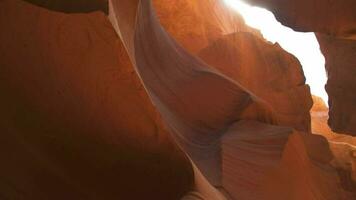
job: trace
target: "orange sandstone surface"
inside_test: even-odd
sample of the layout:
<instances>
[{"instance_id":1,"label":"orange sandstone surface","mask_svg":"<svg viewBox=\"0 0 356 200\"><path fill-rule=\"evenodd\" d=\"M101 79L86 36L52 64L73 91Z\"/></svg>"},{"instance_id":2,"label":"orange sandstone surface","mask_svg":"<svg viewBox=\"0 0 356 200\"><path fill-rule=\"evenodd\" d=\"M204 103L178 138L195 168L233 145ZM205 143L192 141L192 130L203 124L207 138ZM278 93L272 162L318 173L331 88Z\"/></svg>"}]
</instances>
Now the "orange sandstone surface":
<instances>
[{"instance_id":1,"label":"orange sandstone surface","mask_svg":"<svg viewBox=\"0 0 356 200\"><path fill-rule=\"evenodd\" d=\"M163 125L136 73L122 44L106 16L99 12L83 15L67 15L48 11L21 1L6 0L0 2L0 25L7 30L0 33L0 52L1 117L0 115L1 141L0 192L1 198L8 199L141 199L148 197L155 199L176 199L193 188L193 169L188 159L175 143Z\"/></svg>"},{"instance_id":2,"label":"orange sandstone surface","mask_svg":"<svg viewBox=\"0 0 356 200\"><path fill-rule=\"evenodd\" d=\"M310 115L312 99L299 62L278 45L266 42L257 31L246 26L241 18L223 5L222 1L154 0L66 1L42 1L2 0L0 4L0 25L5 31L0 31L0 142L0 154L3 159L0 168L0 197L7 199L95 199L230 200L353 200L355 175L351 137L341 141L330 135L326 122L327 110L318 99ZM310 133L321 132L323 136Z\"/></svg>"}]
</instances>

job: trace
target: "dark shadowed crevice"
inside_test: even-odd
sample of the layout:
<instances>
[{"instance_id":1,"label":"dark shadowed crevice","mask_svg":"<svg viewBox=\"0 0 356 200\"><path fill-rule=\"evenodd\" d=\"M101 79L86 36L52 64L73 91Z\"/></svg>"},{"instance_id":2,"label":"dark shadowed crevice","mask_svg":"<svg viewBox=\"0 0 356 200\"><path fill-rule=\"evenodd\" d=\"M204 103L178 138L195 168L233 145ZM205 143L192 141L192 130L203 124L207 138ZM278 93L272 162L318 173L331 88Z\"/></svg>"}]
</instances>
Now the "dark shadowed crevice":
<instances>
[{"instance_id":1,"label":"dark shadowed crevice","mask_svg":"<svg viewBox=\"0 0 356 200\"><path fill-rule=\"evenodd\" d=\"M108 14L108 1L106 0L24 0L24 1L46 8L50 10L67 13L85 13L97 11L102 11L107 14Z\"/></svg>"}]
</instances>

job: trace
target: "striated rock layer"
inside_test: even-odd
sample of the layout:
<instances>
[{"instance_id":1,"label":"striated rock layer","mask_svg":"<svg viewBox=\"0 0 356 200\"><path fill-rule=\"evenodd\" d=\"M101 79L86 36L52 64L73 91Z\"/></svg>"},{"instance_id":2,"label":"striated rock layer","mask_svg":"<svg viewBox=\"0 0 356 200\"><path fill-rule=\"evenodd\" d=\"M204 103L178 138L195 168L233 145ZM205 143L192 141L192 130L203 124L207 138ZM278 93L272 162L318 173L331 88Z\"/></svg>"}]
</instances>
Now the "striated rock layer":
<instances>
[{"instance_id":1,"label":"striated rock layer","mask_svg":"<svg viewBox=\"0 0 356 200\"><path fill-rule=\"evenodd\" d=\"M249 200L264 199L263 189L265 186L263 182L266 176L279 165L285 144L287 141L289 136L293 131L291 128L274 126L254 121L241 121L233 125L229 129L222 139L222 159L223 185L234 199L242 199Z\"/></svg>"},{"instance_id":2,"label":"striated rock layer","mask_svg":"<svg viewBox=\"0 0 356 200\"><path fill-rule=\"evenodd\" d=\"M264 199L268 200L283 199L300 200L298 199L315 200L332 200L353 199L352 193L346 192L339 183L338 175L329 163L332 158L327 142L323 137L299 132L294 132L291 128L275 126L249 121L241 121L231 127L223 139L222 152L223 150L223 184L226 189L234 199L242 199L249 200Z\"/></svg>"}]
</instances>

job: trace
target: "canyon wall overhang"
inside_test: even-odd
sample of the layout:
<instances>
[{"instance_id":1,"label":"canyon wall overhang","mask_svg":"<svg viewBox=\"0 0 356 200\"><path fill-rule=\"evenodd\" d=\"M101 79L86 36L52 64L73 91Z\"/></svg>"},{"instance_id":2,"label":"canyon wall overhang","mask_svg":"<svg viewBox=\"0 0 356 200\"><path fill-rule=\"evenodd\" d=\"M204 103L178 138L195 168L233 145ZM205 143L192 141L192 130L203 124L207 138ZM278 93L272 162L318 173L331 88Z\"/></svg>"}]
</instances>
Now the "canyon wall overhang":
<instances>
[{"instance_id":1,"label":"canyon wall overhang","mask_svg":"<svg viewBox=\"0 0 356 200\"><path fill-rule=\"evenodd\" d=\"M323 53L326 59L326 68L328 76L328 81L326 87L329 97L330 116L329 123L330 127L336 132L352 135L356 135L356 125L355 121L356 111L354 104L356 100L355 86L356 62L356 49L354 48L356 37L356 6L355 1L351 0L325 1L319 0L248 0L249 3L267 8L273 12L281 23L292 28L297 31L310 32L314 32L318 33L318 39Z\"/></svg>"}]
</instances>

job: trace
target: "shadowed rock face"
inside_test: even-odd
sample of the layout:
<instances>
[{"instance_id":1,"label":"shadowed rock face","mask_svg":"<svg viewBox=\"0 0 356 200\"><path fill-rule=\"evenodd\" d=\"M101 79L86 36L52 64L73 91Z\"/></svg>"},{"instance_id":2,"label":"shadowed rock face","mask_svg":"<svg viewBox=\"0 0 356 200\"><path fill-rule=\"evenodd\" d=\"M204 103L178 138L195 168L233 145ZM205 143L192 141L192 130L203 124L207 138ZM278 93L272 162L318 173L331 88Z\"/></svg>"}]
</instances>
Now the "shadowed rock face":
<instances>
[{"instance_id":1,"label":"shadowed rock face","mask_svg":"<svg viewBox=\"0 0 356 200\"><path fill-rule=\"evenodd\" d=\"M326 68L328 76L328 80L326 86L326 90L329 95L329 118L328 123L334 132L348 134L356 137L356 104L355 106L356 98L356 84L355 80L356 74L356 40L352 38L335 37L322 34L316 34L322 51L325 56L326 62Z\"/></svg>"},{"instance_id":2,"label":"shadowed rock face","mask_svg":"<svg viewBox=\"0 0 356 200\"><path fill-rule=\"evenodd\" d=\"M108 1L106 0L23 0L25 1L51 10L56 11L68 13L86 13L96 11L102 11L106 13L108 13Z\"/></svg>"},{"instance_id":3,"label":"shadowed rock face","mask_svg":"<svg viewBox=\"0 0 356 200\"><path fill-rule=\"evenodd\" d=\"M329 101L330 110L329 113L329 124L333 131L337 132L350 134L356 136L356 93L355 95L356 88L356 84L355 80L356 76L356 40L337 38L321 34L318 34L318 39L322 51L326 58L326 67L329 79L326 86L326 90L331 97Z\"/></svg>"},{"instance_id":4,"label":"shadowed rock face","mask_svg":"<svg viewBox=\"0 0 356 200\"><path fill-rule=\"evenodd\" d=\"M0 91L0 142L0 156L3 160L0 167L0 197L6 199L144 199L177 199L193 188L193 168L189 160L176 144L162 123L161 119L152 104L129 60L126 50L114 31L106 16L99 12L82 15L67 15L49 11L18 0L0 0L0 25L5 31L0 31Z\"/></svg>"}]
</instances>

